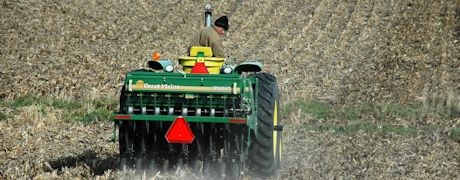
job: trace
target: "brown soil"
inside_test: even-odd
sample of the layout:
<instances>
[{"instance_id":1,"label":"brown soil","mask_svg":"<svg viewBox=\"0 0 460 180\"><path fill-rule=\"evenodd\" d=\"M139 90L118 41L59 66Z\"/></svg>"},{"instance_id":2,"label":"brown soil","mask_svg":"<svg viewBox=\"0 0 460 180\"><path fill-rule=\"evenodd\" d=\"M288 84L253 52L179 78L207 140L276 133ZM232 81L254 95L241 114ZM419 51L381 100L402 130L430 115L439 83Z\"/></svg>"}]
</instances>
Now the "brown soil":
<instances>
[{"instance_id":1,"label":"brown soil","mask_svg":"<svg viewBox=\"0 0 460 180\"><path fill-rule=\"evenodd\" d=\"M440 97L446 103L453 99L460 103L460 6L457 0L416 0L394 1L360 0L339 1L333 0L287 1L244 1L234 0L213 3L215 17L226 13L230 20L230 28L224 40L228 62L238 63L247 60L258 60L265 65L264 70L277 76L284 104L300 98L313 99L333 104L352 104L370 102L428 103ZM115 97L126 72L143 66L152 51L157 50L166 58L174 59L186 52L190 36L203 25L203 1L186 2L182 1L45 1L29 2L0 0L0 85L3 89L0 93L0 99L9 101L25 94L35 94L76 100ZM458 179L460 170L460 152L459 141L449 137L448 131L437 131L427 134L422 133L411 136L360 132L349 135L307 129L311 117L299 111L282 118L286 124L282 177L286 179L369 178L384 179L402 178L421 179ZM13 118L0 122L0 179L35 178L42 179L95 178L108 179L124 177L115 167L117 144L109 142L112 136L112 123L102 122L86 125L59 121L59 112L51 108L45 117L35 106L22 108L16 113L7 108L0 109L6 114L14 114ZM459 127L460 118L445 122L435 118L433 124L441 124L445 128Z\"/></svg>"}]
</instances>

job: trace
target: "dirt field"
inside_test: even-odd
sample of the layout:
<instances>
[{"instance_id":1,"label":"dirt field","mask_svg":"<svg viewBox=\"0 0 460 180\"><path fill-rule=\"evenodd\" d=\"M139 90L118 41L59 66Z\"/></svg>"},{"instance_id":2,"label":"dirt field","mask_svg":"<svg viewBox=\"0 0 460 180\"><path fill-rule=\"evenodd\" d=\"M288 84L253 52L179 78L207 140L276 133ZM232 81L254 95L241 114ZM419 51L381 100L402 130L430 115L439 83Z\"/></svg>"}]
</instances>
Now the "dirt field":
<instances>
[{"instance_id":1,"label":"dirt field","mask_svg":"<svg viewBox=\"0 0 460 180\"><path fill-rule=\"evenodd\" d=\"M79 101L107 98L116 98L119 86L128 71L145 66L146 61L152 51L157 50L166 58L175 59L186 52L190 36L203 25L203 8L205 1L80 1L12 1L0 0L0 87L1 112L5 115L0 121L0 179L65 179L72 178L95 179L117 179L126 177L116 169L117 155L117 143L112 143L112 124L108 121L98 121L86 125L62 120L64 112L60 108L30 106L15 108L5 105L27 94ZM282 96L282 104L287 105L299 99L310 99L337 106L370 103L439 104L460 109L460 6L458 0L394 0L382 1L372 0L246 1L234 0L213 3L215 17L226 13L230 20L230 29L224 38L228 62L238 63L247 60L258 60L265 65L264 70L277 76ZM365 179L460 179L460 132L452 136L452 130L460 126L460 119L458 115L446 120L435 115L413 121L397 118L384 119L386 123L403 127L418 127L409 135L394 133L383 133L361 130L349 134L339 133L330 129L322 130L315 127L351 125L341 119L326 120L314 117L300 109L291 111L282 117L285 124L282 179ZM380 128L379 119L362 117Z\"/></svg>"}]
</instances>

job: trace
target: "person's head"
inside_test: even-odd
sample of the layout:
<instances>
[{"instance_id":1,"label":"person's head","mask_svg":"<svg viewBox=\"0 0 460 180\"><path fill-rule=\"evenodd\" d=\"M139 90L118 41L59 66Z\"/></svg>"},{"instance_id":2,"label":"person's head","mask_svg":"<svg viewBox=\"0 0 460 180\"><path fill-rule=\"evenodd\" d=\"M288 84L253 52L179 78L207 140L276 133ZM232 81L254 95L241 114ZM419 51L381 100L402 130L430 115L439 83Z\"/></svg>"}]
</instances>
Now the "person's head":
<instances>
[{"instance_id":1,"label":"person's head","mask_svg":"<svg viewBox=\"0 0 460 180\"><path fill-rule=\"evenodd\" d=\"M226 31L227 31L229 27L228 23L228 19L227 16L222 16L218 18L214 23L214 24L216 28L215 28L217 32L219 35L223 35L225 32Z\"/></svg>"}]
</instances>

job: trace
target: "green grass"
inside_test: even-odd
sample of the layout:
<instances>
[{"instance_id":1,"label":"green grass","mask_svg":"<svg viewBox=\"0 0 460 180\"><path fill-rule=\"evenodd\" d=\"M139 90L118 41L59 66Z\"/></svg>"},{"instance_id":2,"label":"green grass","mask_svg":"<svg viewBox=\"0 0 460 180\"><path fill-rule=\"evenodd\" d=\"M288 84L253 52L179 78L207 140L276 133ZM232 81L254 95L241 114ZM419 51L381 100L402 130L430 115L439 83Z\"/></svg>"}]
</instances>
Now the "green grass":
<instances>
[{"instance_id":1,"label":"green grass","mask_svg":"<svg viewBox=\"0 0 460 180\"><path fill-rule=\"evenodd\" d=\"M335 125L331 124L317 125L306 125L307 129L321 132L325 132L327 131L342 134L348 135L357 133L358 132L364 132L370 134L374 133L377 134L396 134L405 136L408 135L412 135L416 133L417 131L416 129L408 127L402 127L389 124L378 125L368 122L355 122L355 123L344 125Z\"/></svg>"},{"instance_id":2,"label":"green grass","mask_svg":"<svg viewBox=\"0 0 460 180\"><path fill-rule=\"evenodd\" d=\"M76 101L67 100L55 98L51 98L40 96L30 95L26 95L18 98L9 104L9 106L15 108L31 106L33 105L40 106L52 107L60 109L64 109L68 110L81 108L83 103Z\"/></svg>"},{"instance_id":3,"label":"green grass","mask_svg":"<svg viewBox=\"0 0 460 180\"><path fill-rule=\"evenodd\" d=\"M112 115L111 111L104 109L98 109L85 113L78 112L74 114L75 120L79 122L86 123L88 123L96 121L105 121L111 119L111 115Z\"/></svg>"},{"instance_id":4,"label":"green grass","mask_svg":"<svg viewBox=\"0 0 460 180\"><path fill-rule=\"evenodd\" d=\"M37 96L31 95L24 95L26 96L22 96L13 101L11 104L12 107L24 107L39 104L43 104L44 99Z\"/></svg>"},{"instance_id":5,"label":"green grass","mask_svg":"<svg viewBox=\"0 0 460 180\"><path fill-rule=\"evenodd\" d=\"M325 103L313 101L302 101L298 100L284 106L282 114L286 115L295 110L299 109L311 115L316 118L324 119L329 118L332 114L331 107Z\"/></svg>"},{"instance_id":6,"label":"green grass","mask_svg":"<svg viewBox=\"0 0 460 180\"><path fill-rule=\"evenodd\" d=\"M90 101L94 106L97 109L105 108L106 109L115 109L118 105L118 99L115 99L103 98L101 99L97 99Z\"/></svg>"},{"instance_id":7,"label":"green grass","mask_svg":"<svg viewBox=\"0 0 460 180\"><path fill-rule=\"evenodd\" d=\"M420 104L408 104L386 103L361 104L353 105L331 105L321 102L309 100L298 100L285 105L283 108L282 114L286 116L291 113L299 110L312 116L319 119L331 119L354 120L360 119L363 117L371 117L380 121L385 121L393 119L419 120L431 115L438 116L445 119L451 119L460 117L460 113L458 108L446 106L442 108L434 104L428 106Z\"/></svg>"},{"instance_id":8,"label":"green grass","mask_svg":"<svg viewBox=\"0 0 460 180\"><path fill-rule=\"evenodd\" d=\"M436 104L429 105L417 104L380 103L359 104L351 105L331 105L326 103L310 100L297 100L282 107L282 112L283 116L287 116L300 110L301 112L306 113L317 119L302 123L307 129L320 132L329 131L342 134L353 134L359 132L387 134L396 134L405 136L423 133L430 133L441 130L444 128L431 125L421 125L417 123L430 116L439 117L439 121L449 120L460 117L458 109L447 106L441 107ZM450 133L452 137L460 139L460 132L459 128L454 128ZM400 126L401 122L404 122L405 126Z\"/></svg>"},{"instance_id":9,"label":"green grass","mask_svg":"<svg viewBox=\"0 0 460 180\"><path fill-rule=\"evenodd\" d=\"M64 100L60 99L53 99L50 104L52 107L60 109L64 109L69 110L78 109L82 107L82 104L79 103L75 101Z\"/></svg>"},{"instance_id":10,"label":"green grass","mask_svg":"<svg viewBox=\"0 0 460 180\"><path fill-rule=\"evenodd\" d=\"M450 132L450 135L451 137L459 142L460 142L460 127L455 127L457 128L453 128Z\"/></svg>"},{"instance_id":11,"label":"green grass","mask_svg":"<svg viewBox=\"0 0 460 180\"><path fill-rule=\"evenodd\" d=\"M0 112L0 121L5 120L9 118L9 116L8 116L2 112Z\"/></svg>"},{"instance_id":12,"label":"green grass","mask_svg":"<svg viewBox=\"0 0 460 180\"><path fill-rule=\"evenodd\" d=\"M0 121L5 120L8 118L9 118L6 114L1 111L0 112ZM5 105L4 99L0 99L0 107L4 107L4 103Z\"/></svg>"},{"instance_id":13,"label":"green grass","mask_svg":"<svg viewBox=\"0 0 460 180\"><path fill-rule=\"evenodd\" d=\"M374 106L375 108L372 113L373 113L375 118L383 120L384 119L401 118L405 119L414 120L421 118L423 114L423 106L420 104L411 105L393 104L387 103L383 103L381 104L377 104Z\"/></svg>"},{"instance_id":14,"label":"green grass","mask_svg":"<svg viewBox=\"0 0 460 180\"><path fill-rule=\"evenodd\" d=\"M63 119L66 121L72 121L76 122L89 123L95 121L104 121L111 120L111 113L117 106L118 102L114 99L104 98L93 100L85 100L81 101L75 100L61 99L52 97L48 97L32 95L26 95L18 98L12 101L6 102L2 101L0 105L3 107L15 109L19 109L23 107L33 106L37 106L39 108L39 112L46 116L48 110L63 110ZM5 119L9 117L5 114L0 112L0 119Z\"/></svg>"}]
</instances>

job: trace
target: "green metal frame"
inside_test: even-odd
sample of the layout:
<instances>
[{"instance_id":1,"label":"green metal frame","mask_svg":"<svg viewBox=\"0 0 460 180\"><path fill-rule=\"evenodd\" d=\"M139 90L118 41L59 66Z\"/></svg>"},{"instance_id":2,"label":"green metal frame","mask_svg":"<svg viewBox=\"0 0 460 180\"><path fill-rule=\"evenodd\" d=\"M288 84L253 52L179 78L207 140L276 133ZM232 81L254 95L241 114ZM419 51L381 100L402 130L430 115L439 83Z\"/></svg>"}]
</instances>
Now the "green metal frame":
<instances>
[{"instance_id":1,"label":"green metal frame","mask_svg":"<svg viewBox=\"0 0 460 180\"><path fill-rule=\"evenodd\" d=\"M175 120L178 116L166 115L150 115L130 114L114 114L114 120L124 120L145 121L167 121L171 122ZM231 117L217 117L195 116L184 116L187 122L193 122L214 123L243 123L243 124L247 123L247 119L245 118Z\"/></svg>"},{"instance_id":2,"label":"green metal frame","mask_svg":"<svg viewBox=\"0 0 460 180\"><path fill-rule=\"evenodd\" d=\"M257 98L255 97L257 90L257 79L250 77L244 77L238 74L187 74L179 72L175 72L169 73L165 72L141 71L131 71L126 75L125 84L128 102L134 101L137 103L126 105L147 106L163 106L174 107L178 105L174 96L189 99L193 99L187 104L180 105L192 107L191 101L196 107L201 102L201 108L212 108L225 106L221 101L234 101L236 96L239 98L241 107L248 109L251 113L245 117L217 117L195 116L186 116L186 120L190 122L221 123L232 123L231 119L244 119L247 126L257 132L256 128L257 104ZM128 120L115 117L131 116L129 120L150 121L172 121L178 116L156 115L128 114L114 113L114 120ZM159 94L163 94L163 101L160 101ZM203 100L208 100L207 104L203 104Z\"/></svg>"}]
</instances>

